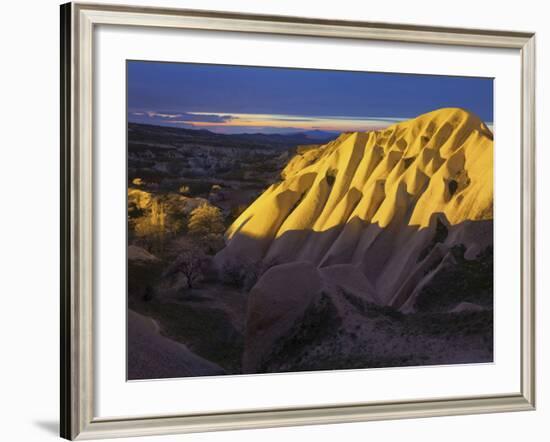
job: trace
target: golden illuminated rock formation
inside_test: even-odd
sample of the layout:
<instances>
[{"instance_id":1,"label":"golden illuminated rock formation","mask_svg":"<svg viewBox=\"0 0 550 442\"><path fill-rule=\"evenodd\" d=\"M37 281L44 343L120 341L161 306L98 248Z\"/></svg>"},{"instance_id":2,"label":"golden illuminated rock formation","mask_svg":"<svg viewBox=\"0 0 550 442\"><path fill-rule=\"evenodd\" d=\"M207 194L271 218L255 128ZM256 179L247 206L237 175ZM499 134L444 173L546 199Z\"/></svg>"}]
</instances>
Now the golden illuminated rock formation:
<instances>
[{"instance_id":1,"label":"golden illuminated rock formation","mask_svg":"<svg viewBox=\"0 0 550 442\"><path fill-rule=\"evenodd\" d=\"M444 264L449 248L456 244L464 244L467 256L474 257L484 247L492 243L493 191L493 134L477 116L457 108L444 108L391 126L384 130L364 133L345 133L326 145L300 151L288 164L281 174L283 180L271 186L239 216L226 233L227 246L217 255L217 260L236 259L274 263L309 262L320 268L347 265L366 276L365 288L383 304L404 305L428 276L428 270ZM439 228L445 230L445 237L435 238ZM320 274L331 274L330 269Z\"/></svg>"}]
</instances>

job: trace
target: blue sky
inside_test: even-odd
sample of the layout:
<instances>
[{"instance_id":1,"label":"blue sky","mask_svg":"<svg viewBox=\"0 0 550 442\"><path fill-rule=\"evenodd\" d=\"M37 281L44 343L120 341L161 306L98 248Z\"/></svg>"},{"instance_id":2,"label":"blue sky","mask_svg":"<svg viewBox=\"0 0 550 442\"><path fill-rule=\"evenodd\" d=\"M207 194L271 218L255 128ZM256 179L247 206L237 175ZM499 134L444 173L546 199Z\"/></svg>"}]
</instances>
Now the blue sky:
<instances>
[{"instance_id":1,"label":"blue sky","mask_svg":"<svg viewBox=\"0 0 550 442\"><path fill-rule=\"evenodd\" d=\"M128 61L128 120L132 122L209 130L221 133L287 133L307 130L342 131L375 129L443 107L460 107L476 114L490 125L493 121L493 79L478 78L319 70L153 62Z\"/></svg>"}]
</instances>

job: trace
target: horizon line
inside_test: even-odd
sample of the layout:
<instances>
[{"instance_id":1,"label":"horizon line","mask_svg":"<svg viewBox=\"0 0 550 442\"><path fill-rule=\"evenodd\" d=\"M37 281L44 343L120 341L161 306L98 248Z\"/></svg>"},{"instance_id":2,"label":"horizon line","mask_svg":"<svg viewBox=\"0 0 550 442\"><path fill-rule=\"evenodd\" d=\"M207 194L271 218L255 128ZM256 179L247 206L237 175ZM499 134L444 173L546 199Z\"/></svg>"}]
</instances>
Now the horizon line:
<instances>
[{"instance_id":1,"label":"horizon line","mask_svg":"<svg viewBox=\"0 0 550 442\"><path fill-rule=\"evenodd\" d=\"M382 129L401 122L416 118L416 117L358 116L330 115L269 114L263 113L222 112L190 111L165 111L133 109L127 112L128 122L151 124L158 126L179 127L187 129L206 129L213 133L228 134L264 133L266 134L316 131L331 132L365 132ZM494 122L484 122L486 125L492 127Z\"/></svg>"}]
</instances>

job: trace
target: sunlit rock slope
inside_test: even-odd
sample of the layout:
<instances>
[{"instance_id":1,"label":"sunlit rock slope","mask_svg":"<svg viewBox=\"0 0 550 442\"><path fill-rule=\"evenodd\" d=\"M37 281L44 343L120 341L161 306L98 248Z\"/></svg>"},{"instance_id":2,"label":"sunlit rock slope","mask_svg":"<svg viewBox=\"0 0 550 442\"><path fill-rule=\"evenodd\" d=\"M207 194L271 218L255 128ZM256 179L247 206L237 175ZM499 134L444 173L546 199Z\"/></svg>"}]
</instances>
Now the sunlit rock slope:
<instances>
[{"instance_id":1,"label":"sunlit rock slope","mask_svg":"<svg viewBox=\"0 0 550 442\"><path fill-rule=\"evenodd\" d=\"M477 116L457 108L444 108L391 126L384 130L364 133L346 133L326 145L300 150L281 173L282 181L272 185L240 215L226 233L227 246L215 257L219 266L228 261L243 262L262 262L268 267L295 262L308 262L319 269L318 275L323 284L329 288L352 286L355 291L382 305L390 305L405 311L414 309L415 297L438 271L452 265L455 260L450 250L455 246L463 246L465 259L473 259L492 243L493 193L493 137L491 131Z\"/></svg>"}]
</instances>

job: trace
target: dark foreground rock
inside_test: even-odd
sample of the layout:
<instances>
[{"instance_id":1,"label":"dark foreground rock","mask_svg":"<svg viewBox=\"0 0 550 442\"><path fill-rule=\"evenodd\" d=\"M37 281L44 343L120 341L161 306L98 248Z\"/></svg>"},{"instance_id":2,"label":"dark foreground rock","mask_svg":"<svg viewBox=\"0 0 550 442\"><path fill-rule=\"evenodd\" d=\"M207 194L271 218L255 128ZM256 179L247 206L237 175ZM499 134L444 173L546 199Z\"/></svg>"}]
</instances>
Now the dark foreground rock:
<instances>
[{"instance_id":1,"label":"dark foreground rock","mask_svg":"<svg viewBox=\"0 0 550 442\"><path fill-rule=\"evenodd\" d=\"M226 372L217 365L193 353L184 345L160 335L156 324L150 319L129 309L128 314L128 379L131 380L213 375L222 375Z\"/></svg>"},{"instance_id":2,"label":"dark foreground rock","mask_svg":"<svg viewBox=\"0 0 550 442\"><path fill-rule=\"evenodd\" d=\"M315 303L320 293L321 287L321 281L319 273L316 267L309 263L293 263L276 266L268 270L250 292L249 296L246 326L245 347L243 358L243 373L255 373L258 367L271 351L275 342L288 334L293 325L302 318L309 306Z\"/></svg>"}]
</instances>

